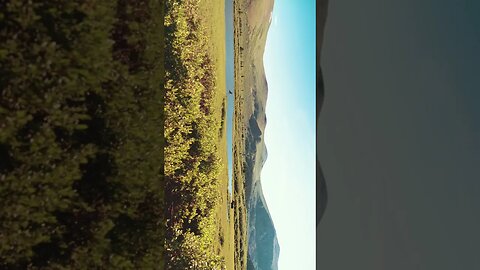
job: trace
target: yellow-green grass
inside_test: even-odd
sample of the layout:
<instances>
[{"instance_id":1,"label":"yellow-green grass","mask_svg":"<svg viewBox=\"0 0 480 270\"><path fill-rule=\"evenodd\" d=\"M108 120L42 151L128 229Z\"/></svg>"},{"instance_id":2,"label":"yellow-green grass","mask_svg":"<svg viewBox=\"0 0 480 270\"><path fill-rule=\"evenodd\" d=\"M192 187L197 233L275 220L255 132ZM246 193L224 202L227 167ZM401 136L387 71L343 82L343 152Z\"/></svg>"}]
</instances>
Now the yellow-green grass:
<instances>
[{"instance_id":1,"label":"yellow-green grass","mask_svg":"<svg viewBox=\"0 0 480 270\"><path fill-rule=\"evenodd\" d=\"M233 176L232 191L233 199L236 203L234 209L230 208L231 199L228 192L228 167L226 135L226 99L226 66L224 1L208 1L203 3L201 8L204 13L205 22L210 35L210 49L214 57L217 77L216 82L215 108L218 108L217 115L221 122L223 117L224 125L217 144L218 153L222 163L221 171L219 175L219 186L220 198L216 213L217 225L219 231L216 250L225 258L227 269L246 269L247 253L247 228L244 181L244 159L245 145L244 141L245 123L242 116L244 92L240 77L239 50L235 43L235 93L233 133ZM239 7L234 2L234 18L244 15L239 13ZM235 18L234 27L239 27L238 20ZM241 37L237 34L234 38L236 40ZM225 109L222 115L222 105Z\"/></svg>"},{"instance_id":2,"label":"yellow-green grass","mask_svg":"<svg viewBox=\"0 0 480 270\"><path fill-rule=\"evenodd\" d=\"M182 112L170 111L169 134L181 134L170 138L169 174L174 180L168 183L179 185L186 184L182 189L188 192L183 194L187 198L194 197L193 205L176 197L181 204L171 203L171 225L188 224L193 221L191 229L180 228L187 237L190 230L195 231L200 223L202 233L192 238L195 243L182 242L184 238L174 238L172 243L183 243L179 250L189 256L187 260L188 266L204 260L206 253L210 259L213 252L223 258L226 269L245 269L246 255L246 229L245 194L243 190L243 176L238 173L244 171L237 165L244 166L236 150L234 156L234 199L237 203L235 209L230 209L230 200L228 190L228 174L226 106L226 62L225 5L223 1L203 1L171 2L168 25L175 25L179 28L172 28L171 43L174 51L172 64L168 89L170 109L179 108L189 112L182 118ZM173 173L176 168L182 168L178 160L190 155L205 160L211 149L215 152L216 165L212 166L207 162L205 169L216 179L200 178L195 181L195 172L186 166L181 177ZM181 146L188 142L188 125L195 126L196 140L206 147L199 155L194 145L194 152L188 152ZM202 98L208 102L209 111L199 115L194 106L179 105L179 98L189 102L202 102ZM175 253L178 246L173 246L171 257L173 268L182 254ZM213 216L207 206L205 199L214 200ZM197 214L202 220L187 217L199 209L204 216ZM235 149L242 148L243 141L235 142ZM198 99L200 91L206 94ZM202 67L206 69L206 74L201 72ZM174 211L175 206L183 212ZM204 120L213 126L206 126ZM214 143L216 148L212 148L210 142ZM175 226L174 235L179 231ZM203 59L195 59L196 54ZM240 136L235 136L233 140L238 140ZM200 207L193 206L201 202ZM182 133L171 133L177 130ZM205 87L203 91L199 83ZM236 115L235 122L239 122ZM179 126L178 130L173 125ZM181 72L188 69L186 73Z\"/></svg>"},{"instance_id":3,"label":"yellow-green grass","mask_svg":"<svg viewBox=\"0 0 480 270\"><path fill-rule=\"evenodd\" d=\"M236 202L234 211L235 223L234 237L235 239L235 269L241 270L246 269L248 240L247 229L247 216L245 196L245 141L246 127L245 114L246 110L244 101L249 93L245 91L246 87L245 80L245 76L248 66L244 52L241 47L245 48L248 43L248 36L247 38L248 29L246 25L247 18L245 12L246 1L242 1L234 0L234 72L235 94L234 113L233 136L233 156L234 161L233 168L233 175L234 179L233 188L233 195Z\"/></svg>"},{"instance_id":4,"label":"yellow-green grass","mask_svg":"<svg viewBox=\"0 0 480 270\"><path fill-rule=\"evenodd\" d=\"M234 229L233 218L228 219L227 211L232 218L233 212L230 208L230 200L228 190L228 166L226 129L227 125L226 113L227 109L226 98L226 47L225 24L225 5L224 1L210 1L202 2L200 9L202 13L209 36L210 51L215 61L216 83L214 102L214 108L216 108L216 115L219 121L223 122L222 130L217 142L217 147L218 155L221 159L221 167L219 177L219 203L216 210L216 216L218 232L215 249L221 256L225 258L227 269L234 269ZM223 106L226 110L221 110Z\"/></svg>"}]
</instances>

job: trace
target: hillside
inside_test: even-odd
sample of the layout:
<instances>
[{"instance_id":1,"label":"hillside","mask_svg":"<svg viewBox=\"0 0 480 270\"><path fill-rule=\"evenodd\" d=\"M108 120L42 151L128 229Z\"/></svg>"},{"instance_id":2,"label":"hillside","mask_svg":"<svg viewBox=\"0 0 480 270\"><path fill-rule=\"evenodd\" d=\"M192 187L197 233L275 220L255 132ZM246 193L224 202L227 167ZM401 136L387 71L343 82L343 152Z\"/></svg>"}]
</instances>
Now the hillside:
<instances>
[{"instance_id":1,"label":"hillside","mask_svg":"<svg viewBox=\"0 0 480 270\"><path fill-rule=\"evenodd\" d=\"M263 138L266 122L265 108L268 92L268 87L263 62L263 58L268 30L269 30L274 0L250 0L236 5L237 26L239 30L236 44L241 51L237 53L240 60L238 68L241 80L237 85L237 89L242 91L243 101L240 108L242 115L245 137L245 197L247 207L248 235L248 246L247 269L277 269L280 249L277 239L275 228L264 197L260 179L260 173L267 156L267 150Z\"/></svg>"}]
</instances>

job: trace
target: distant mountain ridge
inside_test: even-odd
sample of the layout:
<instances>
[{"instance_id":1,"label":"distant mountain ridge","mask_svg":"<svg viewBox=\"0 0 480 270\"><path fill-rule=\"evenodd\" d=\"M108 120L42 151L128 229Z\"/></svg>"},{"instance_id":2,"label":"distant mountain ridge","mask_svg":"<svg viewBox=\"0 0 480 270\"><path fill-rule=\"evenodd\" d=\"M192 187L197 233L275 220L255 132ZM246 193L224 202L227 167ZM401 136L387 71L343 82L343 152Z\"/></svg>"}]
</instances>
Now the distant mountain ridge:
<instances>
[{"instance_id":1,"label":"distant mountain ridge","mask_svg":"<svg viewBox=\"0 0 480 270\"><path fill-rule=\"evenodd\" d=\"M247 270L277 270L280 249L274 225L264 197L260 177L261 170L267 157L267 149L265 145L263 135L266 123L265 107L268 93L268 84L265 73L263 59L268 31L270 26L274 0L247 0L247 14L249 42L245 49L251 58L246 60L250 65L251 73L245 75L253 77L250 90L251 98L246 98L247 110L248 121L247 125L246 158L248 171L246 173L246 197L248 217L248 247ZM317 95L319 99L316 112L318 119L324 99L324 84L320 62L322 43L327 14L328 0L318 0L316 6L318 19L317 24ZM316 221L318 225L324 214L327 206L328 198L326 182L317 156L317 182L316 186L317 196L317 206Z\"/></svg>"},{"instance_id":2,"label":"distant mountain ridge","mask_svg":"<svg viewBox=\"0 0 480 270\"><path fill-rule=\"evenodd\" d=\"M250 105L251 111L247 111L248 121L247 125L246 152L246 159L248 171L246 173L246 196L248 219L248 245L247 270L274 270L278 269L278 261L280 250L275 228L266 202L263 193L260 177L261 170L267 158L267 150L263 138L266 122L266 118L265 109L268 91L268 84L266 78L263 62L263 56L266 43L267 35L270 25L274 2L273 0L250 0L248 3L247 14L249 42L247 49L251 58L249 61L251 74L246 74L253 77L253 83L250 90L251 94L249 100L244 101Z\"/></svg>"}]
</instances>

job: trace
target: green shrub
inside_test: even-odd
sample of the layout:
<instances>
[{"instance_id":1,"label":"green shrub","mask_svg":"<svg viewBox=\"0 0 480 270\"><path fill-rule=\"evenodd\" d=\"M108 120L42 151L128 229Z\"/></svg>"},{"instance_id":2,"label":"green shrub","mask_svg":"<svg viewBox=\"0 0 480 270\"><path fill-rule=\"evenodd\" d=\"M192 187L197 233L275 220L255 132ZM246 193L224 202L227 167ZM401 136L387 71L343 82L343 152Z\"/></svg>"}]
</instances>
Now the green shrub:
<instances>
[{"instance_id":1,"label":"green shrub","mask_svg":"<svg viewBox=\"0 0 480 270\"><path fill-rule=\"evenodd\" d=\"M112 0L100 1L68 1L64 0L34 1L0 1L0 196L3 206L0 210L0 268L7 269L96 269L100 268L115 269L162 268L164 231L163 126L164 41L163 36L163 1Z\"/></svg>"},{"instance_id":2,"label":"green shrub","mask_svg":"<svg viewBox=\"0 0 480 270\"><path fill-rule=\"evenodd\" d=\"M218 183L220 160L217 154L216 144L221 123L215 116L216 109L213 105L216 88L216 76L211 55L209 53L208 38L204 24L200 15L198 1L189 0L185 1L167 1L165 22L166 36L166 50L170 53L166 56L165 113L165 170L167 213L166 255L167 269L222 269L224 265L223 259L215 254L214 243L217 233L214 211L219 199Z\"/></svg>"}]
</instances>

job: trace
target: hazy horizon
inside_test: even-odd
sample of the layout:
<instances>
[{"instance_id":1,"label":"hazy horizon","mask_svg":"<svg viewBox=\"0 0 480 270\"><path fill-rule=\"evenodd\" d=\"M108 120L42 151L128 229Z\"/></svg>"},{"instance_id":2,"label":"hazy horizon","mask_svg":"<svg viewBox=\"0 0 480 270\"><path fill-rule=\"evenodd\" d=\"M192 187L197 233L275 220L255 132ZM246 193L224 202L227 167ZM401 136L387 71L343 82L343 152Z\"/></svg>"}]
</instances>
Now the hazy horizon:
<instances>
[{"instance_id":1,"label":"hazy horizon","mask_svg":"<svg viewBox=\"0 0 480 270\"><path fill-rule=\"evenodd\" d=\"M262 171L261 178L264 195L276 230L280 247L279 270L302 269L315 269L315 263L315 76L315 1L311 0L299 2L275 0L273 12L265 50L264 63L268 88L268 97L266 105L267 124L265 130L265 142L268 152L268 157Z\"/></svg>"}]
</instances>

